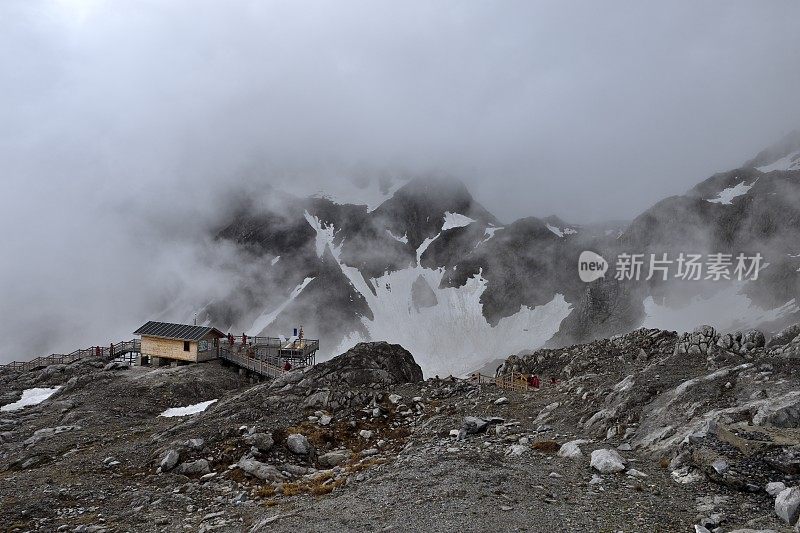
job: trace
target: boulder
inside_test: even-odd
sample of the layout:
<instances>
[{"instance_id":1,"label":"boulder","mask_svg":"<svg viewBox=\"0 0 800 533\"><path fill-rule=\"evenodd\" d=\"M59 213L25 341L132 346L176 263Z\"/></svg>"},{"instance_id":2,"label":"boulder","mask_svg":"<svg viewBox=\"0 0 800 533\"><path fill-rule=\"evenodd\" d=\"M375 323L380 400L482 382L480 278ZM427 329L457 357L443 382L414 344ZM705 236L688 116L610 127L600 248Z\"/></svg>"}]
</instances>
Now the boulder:
<instances>
[{"instance_id":1,"label":"boulder","mask_svg":"<svg viewBox=\"0 0 800 533\"><path fill-rule=\"evenodd\" d=\"M202 475L210 472L210 465L206 459L200 459L198 460L181 463L175 470L177 473L185 475Z\"/></svg>"},{"instance_id":2,"label":"boulder","mask_svg":"<svg viewBox=\"0 0 800 533\"><path fill-rule=\"evenodd\" d=\"M800 515L800 487L793 487L782 490L776 498L774 506L777 516L791 526L796 524Z\"/></svg>"},{"instance_id":3,"label":"boulder","mask_svg":"<svg viewBox=\"0 0 800 533\"><path fill-rule=\"evenodd\" d=\"M584 455L578 445L588 442L585 440L574 440L563 444L559 449L557 453L558 456L573 459L578 459Z\"/></svg>"},{"instance_id":4,"label":"boulder","mask_svg":"<svg viewBox=\"0 0 800 533\"><path fill-rule=\"evenodd\" d=\"M162 472L166 472L173 469L178 463L180 459L179 452L173 449L170 449L163 455L159 465Z\"/></svg>"},{"instance_id":5,"label":"boulder","mask_svg":"<svg viewBox=\"0 0 800 533\"><path fill-rule=\"evenodd\" d=\"M302 375L302 379L296 386L313 390L334 386L356 387L377 385L390 386L423 381L422 368L415 362L413 356L400 345L383 342L366 342L358 344L346 352L329 360L316 365Z\"/></svg>"},{"instance_id":6,"label":"boulder","mask_svg":"<svg viewBox=\"0 0 800 533\"><path fill-rule=\"evenodd\" d=\"M259 432L245 437L245 442L256 448L259 452L264 453L268 452L274 446L274 440L271 433L263 432Z\"/></svg>"},{"instance_id":7,"label":"boulder","mask_svg":"<svg viewBox=\"0 0 800 533\"><path fill-rule=\"evenodd\" d=\"M262 480L269 480L273 481L283 478L283 476L277 468L273 466L248 457L244 457L236 464L240 469L250 475Z\"/></svg>"},{"instance_id":8,"label":"boulder","mask_svg":"<svg viewBox=\"0 0 800 533\"><path fill-rule=\"evenodd\" d=\"M337 450L335 451L327 452L319 457L318 461L321 466L331 468L339 465L343 463L348 460L351 454L348 450Z\"/></svg>"},{"instance_id":9,"label":"boulder","mask_svg":"<svg viewBox=\"0 0 800 533\"><path fill-rule=\"evenodd\" d=\"M784 490L786 489L786 485L782 482L771 482L766 484L765 490L769 495L775 497Z\"/></svg>"},{"instance_id":10,"label":"boulder","mask_svg":"<svg viewBox=\"0 0 800 533\"><path fill-rule=\"evenodd\" d=\"M625 461L616 450L608 449L600 449L592 452L591 457L590 466L602 473L614 473L626 470L625 469Z\"/></svg>"},{"instance_id":11,"label":"boulder","mask_svg":"<svg viewBox=\"0 0 800 533\"><path fill-rule=\"evenodd\" d=\"M305 436L301 434L290 434L286 440L286 446L291 452L297 455L308 455L312 449L311 445Z\"/></svg>"}]
</instances>

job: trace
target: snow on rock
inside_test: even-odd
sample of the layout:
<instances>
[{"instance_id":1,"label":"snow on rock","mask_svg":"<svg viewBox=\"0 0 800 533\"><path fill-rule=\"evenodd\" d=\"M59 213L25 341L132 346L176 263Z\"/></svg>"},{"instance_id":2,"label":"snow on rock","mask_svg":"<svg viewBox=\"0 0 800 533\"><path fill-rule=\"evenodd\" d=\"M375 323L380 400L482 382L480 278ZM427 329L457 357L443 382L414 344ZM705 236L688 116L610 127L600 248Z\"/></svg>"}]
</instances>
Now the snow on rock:
<instances>
[{"instance_id":1,"label":"snow on rock","mask_svg":"<svg viewBox=\"0 0 800 533\"><path fill-rule=\"evenodd\" d=\"M316 215L311 215L308 211L304 211L304 215L307 221L316 232L316 250L318 257L322 257L325 251L326 246L329 246L334 256L338 259L341 248L341 242L339 246L334 246L335 227L331 224L324 224Z\"/></svg>"},{"instance_id":2,"label":"snow on rock","mask_svg":"<svg viewBox=\"0 0 800 533\"><path fill-rule=\"evenodd\" d=\"M475 220L466 216L457 213L445 212L444 219L444 223L440 231L445 231L449 229L467 226Z\"/></svg>"},{"instance_id":3,"label":"snow on rock","mask_svg":"<svg viewBox=\"0 0 800 533\"><path fill-rule=\"evenodd\" d=\"M563 228L559 228L551 224L547 223L546 225L548 229L559 237L563 237L566 235L577 234L577 230L567 227Z\"/></svg>"},{"instance_id":4,"label":"snow on rock","mask_svg":"<svg viewBox=\"0 0 800 533\"><path fill-rule=\"evenodd\" d=\"M714 317L714 321L711 325L722 331L752 327L764 322L776 320L800 310L794 298L778 308L765 310L755 305L748 296L740 293L743 283L735 283L706 298L697 295L685 306L675 308L656 303L652 296L648 296L643 302L646 315L647 315L641 327L683 331L692 331L698 323L708 322L708 317Z\"/></svg>"},{"instance_id":5,"label":"snow on rock","mask_svg":"<svg viewBox=\"0 0 800 533\"><path fill-rule=\"evenodd\" d=\"M273 265L273 266L280 260L281 256L279 255L277 256L271 260L271 265Z\"/></svg>"},{"instance_id":6,"label":"snow on rock","mask_svg":"<svg viewBox=\"0 0 800 533\"><path fill-rule=\"evenodd\" d=\"M708 202L713 203L717 203L725 205L731 205L733 200L734 199L747 193L755 184L758 180L756 179L753 183L746 185L744 181L732 187L727 188L721 191L716 198L707 199Z\"/></svg>"},{"instance_id":7,"label":"snow on rock","mask_svg":"<svg viewBox=\"0 0 800 533\"><path fill-rule=\"evenodd\" d=\"M334 179L325 184L325 190L320 190L311 196L321 198L325 198L334 203L342 205L347 204L362 205L366 205L368 212L372 212L384 202L392 197L396 191L406 183L402 179L397 179L387 188L382 190L381 185L378 180L371 180L365 187L359 187L346 180L338 180Z\"/></svg>"},{"instance_id":8,"label":"snow on rock","mask_svg":"<svg viewBox=\"0 0 800 533\"><path fill-rule=\"evenodd\" d=\"M796 151L768 165L757 167L757 170L764 172L779 171L800 170L800 151Z\"/></svg>"},{"instance_id":9,"label":"snow on rock","mask_svg":"<svg viewBox=\"0 0 800 533\"><path fill-rule=\"evenodd\" d=\"M218 399L211 400L183 407L170 408L161 413L159 416L164 417L176 417L192 415L205 411L209 406L218 401Z\"/></svg>"},{"instance_id":10,"label":"snow on rock","mask_svg":"<svg viewBox=\"0 0 800 533\"><path fill-rule=\"evenodd\" d=\"M301 283L296 286L290 294L288 298L271 311L266 311L257 317L248 331L248 334L254 336L259 334L275 321L280 314L292 301L296 299L308 284L316 278L307 276Z\"/></svg>"},{"instance_id":11,"label":"snow on rock","mask_svg":"<svg viewBox=\"0 0 800 533\"><path fill-rule=\"evenodd\" d=\"M387 229L387 233L394 239L402 243L407 244L408 244L408 240L407 233L405 234L401 237L394 235L391 231Z\"/></svg>"},{"instance_id":12,"label":"snow on rock","mask_svg":"<svg viewBox=\"0 0 800 533\"><path fill-rule=\"evenodd\" d=\"M424 253L431 243L435 241L442 233L438 233L436 236L427 238L421 243L416 252L417 264L418 266L420 263L422 254Z\"/></svg>"},{"instance_id":13,"label":"snow on rock","mask_svg":"<svg viewBox=\"0 0 800 533\"><path fill-rule=\"evenodd\" d=\"M488 282L478 274L469 279L463 287L439 288L445 269L429 269L418 266L396 271L371 280L375 294L356 268L343 266L342 270L357 290L363 295L374 315L374 320L362 319L368 334L366 338L358 334L349 335L331 355L342 353L359 342L377 339L399 344L411 352L426 374L463 375L480 366L500 351L504 353L512 353L541 346L557 331L561 322L570 312L572 308L559 293L551 302L532 308L522 306L516 314L503 318L493 328L485 319L480 299ZM412 286L420 276L435 293L437 303L429 307L415 307L412 300Z\"/></svg>"},{"instance_id":14,"label":"snow on rock","mask_svg":"<svg viewBox=\"0 0 800 533\"><path fill-rule=\"evenodd\" d=\"M15 402L0 407L0 411L7 412L19 410L29 406L38 405L46 400L61 388L58 386L51 388L35 388L27 389L23 391L21 399Z\"/></svg>"}]
</instances>

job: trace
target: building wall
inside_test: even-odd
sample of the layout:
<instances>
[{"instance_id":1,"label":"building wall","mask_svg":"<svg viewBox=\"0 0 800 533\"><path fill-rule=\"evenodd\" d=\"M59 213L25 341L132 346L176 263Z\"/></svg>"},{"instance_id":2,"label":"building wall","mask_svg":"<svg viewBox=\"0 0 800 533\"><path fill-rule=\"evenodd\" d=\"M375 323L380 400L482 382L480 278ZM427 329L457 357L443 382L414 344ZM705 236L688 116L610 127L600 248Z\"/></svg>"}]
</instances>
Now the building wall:
<instances>
[{"instance_id":1,"label":"building wall","mask_svg":"<svg viewBox=\"0 0 800 533\"><path fill-rule=\"evenodd\" d=\"M210 360L216 358L218 354L218 349L214 344L217 339L213 333L210 333L205 336L203 340L207 341L209 350L205 352L197 352L197 361L200 362ZM197 346L195 346L195 350L197 350Z\"/></svg>"},{"instance_id":2,"label":"building wall","mask_svg":"<svg viewBox=\"0 0 800 533\"><path fill-rule=\"evenodd\" d=\"M184 350L184 341L180 340L163 339L154 337L142 336L141 353L148 356L184 361L197 362L197 342L190 341L190 348L188 352Z\"/></svg>"}]
</instances>

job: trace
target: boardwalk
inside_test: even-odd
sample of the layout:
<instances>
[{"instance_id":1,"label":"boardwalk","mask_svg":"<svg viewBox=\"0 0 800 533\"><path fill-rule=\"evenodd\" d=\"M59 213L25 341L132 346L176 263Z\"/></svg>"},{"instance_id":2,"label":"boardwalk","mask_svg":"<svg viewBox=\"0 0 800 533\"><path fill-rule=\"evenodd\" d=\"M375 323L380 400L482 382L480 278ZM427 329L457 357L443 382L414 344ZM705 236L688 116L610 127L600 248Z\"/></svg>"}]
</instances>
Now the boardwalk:
<instances>
[{"instance_id":1,"label":"boardwalk","mask_svg":"<svg viewBox=\"0 0 800 533\"><path fill-rule=\"evenodd\" d=\"M246 344L238 343L230 344L228 339L221 339L219 351L219 358L247 370L266 377L276 377L284 373L283 364L288 361L292 368L311 366L315 365L315 355L319 347L319 341L313 339L289 340L271 337L248 337Z\"/></svg>"},{"instance_id":2,"label":"boardwalk","mask_svg":"<svg viewBox=\"0 0 800 533\"><path fill-rule=\"evenodd\" d=\"M292 368L313 366L315 362L315 355L319 347L319 341L313 339L291 340L269 337L247 337L245 343L235 341L231 344L227 339L221 339L218 354L219 358L261 376L274 378L284 373L283 364L289 362ZM135 355L141 354L141 340L135 339L103 346L96 346L76 350L67 354L54 354L38 357L29 361L14 361L7 364L0 364L0 369L23 371L36 370L54 364L69 364L84 358L93 357L108 360L125 357L132 363Z\"/></svg>"},{"instance_id":3,"label":"boardwalk","mask_svg":"<svg viewBox=\"0 0 800 533\"><path fill-rule=\"evenodd\" d=\"M95 346L83 349L79 349L67 354L53 354L46 356L37 357L29 361L13 361L7 364L0 364L0 368L22 371L34 370L55 364L68 364L89 357L95 357L110 360L127 355L137 354L140 352L141 342L137 339L115 343L106 346Z\"/></svg>"}]
</instances>

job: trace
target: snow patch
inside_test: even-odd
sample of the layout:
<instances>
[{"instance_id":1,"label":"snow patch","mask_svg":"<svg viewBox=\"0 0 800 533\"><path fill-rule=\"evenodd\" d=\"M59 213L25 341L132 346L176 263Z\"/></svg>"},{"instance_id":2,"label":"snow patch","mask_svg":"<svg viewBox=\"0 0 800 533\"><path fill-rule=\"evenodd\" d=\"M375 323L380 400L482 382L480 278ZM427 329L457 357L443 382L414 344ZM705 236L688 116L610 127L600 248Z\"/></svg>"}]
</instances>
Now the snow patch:
<instances>
[{"instance_id":1,"label":"snow patch","mask_svg":"<svg viewBox=\"0 0 800 533\"><path fill-rule=\"evenodd\" d=\"M647 317L641 327L685 331L691 331L700 323L712 325L720 331L727 331L755 326L760 323L775 320L800 310L793 298L780 307L766 310L754 305L748 296L739 293L743 285L738 283L726 288L707 298L698 295L693 298L688 305L678 308L657 304L650 295L643 301Z\"/></svg>"},{"instance_id":2,"label":"snow patch","mask_svg":"<svg viewBox=\"0 0 800 533\"><path fill-rule=\"evenodd\" d=\"M271 260L271 265L273 266L280 260L281 256L279 255L277 256Z\"/></svg>"},{"instance_id":3,"label":"snow patch","mask_svg":"<svg viewBox=\"0 0 800 533\"><path fill-rule=\"evenodd\" d=\"M444 217L444 223L440 231L447 231L445 230L466 226L475 221L475 220L463 215L457 213L445 212Z\"/></svg>"},{"instance_id":4,"label":"snow patch","mask_svg":"<svg viewBox=\"0 0 800 533\"><path fill-rule=\"evenodd\" d=\"M28 406L38 405L46 400L62 387L59 386L51 388L35 388L27 389L23 391L21 399L15 402L0 407L0 411L5 412L16 411Z\"/></svg>"},{"instance_id":5,"label":"snow patch","mask_svg":"<svg viewBox=\"0 0 800 533\"><path fill-rule=\"evenodd\" d=\"M523 350L540 347L557 331L561 322L570 312L572 308L559 293L550 303L533 308L522 306L516 314L502 319L493 327L485 319L480 299L487 286L487 280L478 274L469 279L463 287L440 288L440 283L445 273L444 269L429 269L418 266L396 271L371 280L375 293L370 290L357 269L343 266L343 271L364 297L373 313L374 319L361 319L369 335L351 334L332 354L342 353L357 343L375 339L400 344L410 351L427 375L463 375L492 359ZM434 291L438 304L432 307L416 309L412 300L412 285L420 275Z\"/></svg>"},{"instance_id":6,"label":"snow patch","mask_svg":"<svg viewBox=\"0 0 800 533\"><path fill-rule=\"evenodd\" d=\"M260 316L256 318L249 331L248 335L255 336L263 331L276 320L280 314L292 301L296 299L306 286L316 278L312 277L306 277L303 281L293 289L288 298L273 310L268 312L263 312Z\"/></svg>"},{"instance_id":7,"label":"snow patch","mask_svg":"<svg viewBox=\"0 0 800 533\"><path fill-rule=\"evenodd\" d=\"M755 168L762 172L781 171L796 170L800 170L800 151L796 151L770 164Z\"/></svg>"},{"instance_id":8,"label":"snow patch","mask_svg":"<svg viewBox=\"0 0 800 533\"><path fill-rule=\"evenodd\" d=\"M407 233L405 234L401 237L394 235L391 231L387 229L387 233L393 238L398 241L405 244L408 244L408 240Z\"/></svg>"},{"instance_id":9,"label":"snow patch","mask_svg":"<svg viewBox=\"0 0 800 533\"><path fill-rule=\"evenodd\" d=\"M183 407L170 408L161 413L159 416L164 417L176 417L192 415L205 411L209 406L218 401L218 399L213 399L211 400Z\"/></svg>"},{"instance_id":10,"label":"snow patch","mask_svg":"<svg viewBox=\"0 0 800 533\"><path fill-rule=\"evenodd\" d=\"M436 236L427 238L421 243L416 252L417 264L419 266L421 259L421 255L425 252L432 242L436 240L442 233L438 233Z\"/></svg>"},{"instance_id":11,"label":"snow patch","mask_svg":"<svg viewBox=\"0 0 800 533\"><path fill-rule=\"evenodd\" d=\"M316 216L310 214L307 210L303 212L307 221L316 232L316 250L318 257L322 257L326 246L329 246L334 256L338 259L342 243L338 247L334 245L335 229L333 224L325 224Z\"/></svg>"},{"instance_id":12,"label":"snow patch","mask_svg":"<svg viewBox=\"0 0 800 533\"><path fill-rule=\"evenodd\" d=\"M725 205L732 205L732 200L747 193L755 184L758 180L756 179L754 182L748 185L743 181L732 187L727 188L721 191L716 198L707 199L708 202L713 203L717 203Z\"/></svg>"},{"instance_id":13,"label":"snow patch","mask_svg":"<svg viewBox=\"0 0 800 533\"><path fill-rule=\"evenodd\" d=\"M362 205L367 205L367 212L372 212L383 203L394 195L397 190L405 184L404 180L396 179L392 184L385 192L381 190L380 183L376 180L371 180L366 187L361 188L354 185L346 180L331 180L326 186L326 190L320 190L311 196L321 198L325 198L336 204L343 205L347 204Z\"/></svg>"},{"instance_id":14,"label":"snow patch","mask_svg":"<svg viewBox=\"0 0 800 533\"><path fill-rule=\"evenodd\" d=\"M567 235L578 234L577 230L572 228L566 227L562 229L548 223L546 225L548 229L559 237L564 237L562 236Z\"/></svg>"},{"instance_id":15,"label":"snow patch","mask_svg":"<svg viewBox=\"0 0 800 533\"><path fill-rule=\"evenodd\" d=\"M490 240L494 236L497 231L504 229L503 227L485 227L484 239L477 244L476 248L482 244Z\"/></svg>"}]
</instances>

